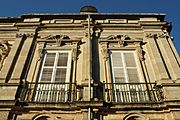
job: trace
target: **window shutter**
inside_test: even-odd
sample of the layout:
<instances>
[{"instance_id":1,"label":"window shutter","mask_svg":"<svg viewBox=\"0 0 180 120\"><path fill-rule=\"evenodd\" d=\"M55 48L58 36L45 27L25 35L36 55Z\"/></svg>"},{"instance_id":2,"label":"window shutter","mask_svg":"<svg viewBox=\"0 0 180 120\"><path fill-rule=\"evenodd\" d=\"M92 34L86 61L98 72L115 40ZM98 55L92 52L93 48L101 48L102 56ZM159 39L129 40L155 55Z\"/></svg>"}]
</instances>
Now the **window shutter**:
<instances>
[{"instance_id":1,"label":"window shutter","mask_svg":"<svg viewBox=\"0 0 180 120\"><path fill-rule=\"evenodd\" d=\"M122 58L121 53L119 52L114 52L113 51L112 56L113 67L123 67Z\"/></svg>"},{"instance_id":2,"label":"window shutter","mask_svg":"<svg viewBox=\"0 0 180 120\"><path fill-rule=\"evenodd\" d=\"M41 81L44 82L51 82L52 74L53 74L53 70L55 59L56 53L46 53L45 61L44 66L42 72Z\"/></svg>"},{"instance_id":3,"label":"window shutter","mask_svg":"<svg viewBox=\"0 0 180 120\"><path fill-rule=\"evenodd\" d=\"M45 62L44 66L52 66L53 68L54 65L56 53L47 53Z\"/></svg>"},{"instance_id":4,"label":"window shutter","mask_svg":"<svg viewBox=\"0 0 180 120\"><path fill-rule=\"evenodd\" d=\"M128 67L136 67L136 65L134 55L133 53L124 53L124 60L127 68Z\"/></svg>"},{"instance_id":5,"label":"window shutter","mask_svg":"<svg viewBox=\"0 0 180 120\"><path fill-rule=\"evenodd\" d=\"M137 70L136 68L130 68L132 69L127 69L128 79L129 82L132 83L138 83L139 81Z\"/></svg>"},{"instance_id":6,"label":"window shutter","mask_svg":"<svg viewBox=\"0 0 180 120\"><path fill-rule=\"evenodd\" d=\"M51 82L51 81L52 76L53 68L44 68L42 74L41 81L44 82Z\"/></svg>"},{"instance_id":7,"label":"window shutter","mask_svg":"<svg viewBox=\"0 0 180 120\"><path fill-rule=\"evenodd\" d=\"M139 76L138 74L136 62L134 52L132 51L115 51L113 52L112 53L111 59L112 61L112 69L114 81L115 83L130 82L130 83L139 82Z\"/></svg>"},{"instance_id":8,"label":"window shutter","mask_svg":"<svg viewBox=\"0 0 180 120\"><path fill-rule=\"evenodd\" d=\"M58 63L57 66L63 66L67 67L68 57L68 53L59 53Z\"/></svg>"},{"instance_id":9,"label":"window shutter","mask_svg":"<svg viewBox=\"0 0 180 120\"><path fill-rule=\"evenodd\" d=\"M121 68L114 68L114 72L115 82L118 83L123 83L125 81L124 70Z\"/></svg>"}]
</instances>

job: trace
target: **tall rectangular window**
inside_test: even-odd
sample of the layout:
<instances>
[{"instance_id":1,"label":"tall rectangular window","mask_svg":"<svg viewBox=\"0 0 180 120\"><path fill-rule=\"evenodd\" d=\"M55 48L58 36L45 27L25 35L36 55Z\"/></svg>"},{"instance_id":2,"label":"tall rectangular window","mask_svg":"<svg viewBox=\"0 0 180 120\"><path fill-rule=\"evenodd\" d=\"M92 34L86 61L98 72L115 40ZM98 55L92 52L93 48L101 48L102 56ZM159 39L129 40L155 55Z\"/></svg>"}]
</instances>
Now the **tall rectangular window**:
<instances>
[{"instance_id":1,"label":"tall rectangular window","mask_svg":"<svg viewBox=\"0 0 180 120\"><path fill-rule=\"evenodd\" d=\"M136 56L135 51L111 51L110 55L111 61L112 76L113 80L113 84L115 99L116 102L137 102L142 100L140 99L146 99L147 93L147 92L142 91L146 89L144 85L138 83L140 83L141 82L140 77L138 65Z\"/></svg>"},{"instance_id":2,"label":"tall rectangular window","mask_svg":"<svg viewBox=\"0 0 180 120\"><path fill-rule=\"evenodd\" d=\"M44 58L37 85L36 93L35 97L35 101L40 102L62 102L67 100L68 83L70 83L70 75L71 59L71 55L69 51L46 51L44 55Z\"/></svg>"},{"instance_id":3,"label":"tall rectangular window","mask_svg":"<svg viewBox=\"0 0 180 120\"><path fill-rule=\"evenodd\" d=\"M135 52L133 51L112 51L110 55L111 57L112 72L113 76L113 82L116 83L135 83L139 82L139 77L137 65L135 57Z\"/></svg>"}]
</instances>

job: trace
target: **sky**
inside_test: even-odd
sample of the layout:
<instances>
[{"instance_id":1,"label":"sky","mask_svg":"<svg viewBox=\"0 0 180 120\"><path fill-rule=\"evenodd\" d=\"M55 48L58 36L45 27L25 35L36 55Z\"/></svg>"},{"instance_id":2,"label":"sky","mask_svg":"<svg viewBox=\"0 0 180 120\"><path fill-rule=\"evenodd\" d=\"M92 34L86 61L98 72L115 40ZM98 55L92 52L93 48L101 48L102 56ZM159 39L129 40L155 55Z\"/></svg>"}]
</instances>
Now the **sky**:
<instances>
[{"instance_id":1,"label":"sky","mask_svg":"<svg viewBox=\"0 0 180 120\"><path fill-rule=\"evenodd\" d=\"M22 15L20 14L35 13L79 13L80 8L86 5L90 5L95 6L98 10L99 13L165 13L166 15L165 20L169 22L172 22L173 28L171 33L171 37L172 35L174 39L174 44L179 54L180 52L180 32L178 31L180 27L180 13L179 15L180 9L180 0L0 0L0 16L3 17L14 17Z\"/></svg>"}]
</instances>

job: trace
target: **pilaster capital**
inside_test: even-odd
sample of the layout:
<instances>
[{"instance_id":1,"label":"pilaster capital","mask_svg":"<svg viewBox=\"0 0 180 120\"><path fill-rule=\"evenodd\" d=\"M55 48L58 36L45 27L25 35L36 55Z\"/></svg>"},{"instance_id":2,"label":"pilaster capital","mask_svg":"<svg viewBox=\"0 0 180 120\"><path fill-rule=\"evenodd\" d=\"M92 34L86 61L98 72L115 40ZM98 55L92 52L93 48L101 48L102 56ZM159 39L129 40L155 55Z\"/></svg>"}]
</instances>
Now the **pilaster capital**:
<instances>
[{"instance_id":1,"label":"pilaster capital","mask_svg":"<svg viewBox=\"0 0 180 120\"><path fill-rule=\"evenodd\" d=\"M163 33L159 33L157 36L160 38L167 38L169 36L167 34Z\"/></svg>"},{"instance_id":2,"label":"pilaster capital","mask_svg":"<svg viewBox=\"0 0 180 120\"><path fill-rule=\"evenodd\" d=\"M17 33L16 36L18 38L22 38L24 36L29 38L33 38L35 35L35 33Z\"/></svg>"},{"instance_id":3,"label":"pilaster capital","mask_svg":"<svg viewBox=\"0 0 180 120\"><path fill-rule=\"evenodd\" d=\"M146 33L145 37L146 36L148 38L153 38L157 37L157 34L151 33Z\"/></svg>"}]
</instances>

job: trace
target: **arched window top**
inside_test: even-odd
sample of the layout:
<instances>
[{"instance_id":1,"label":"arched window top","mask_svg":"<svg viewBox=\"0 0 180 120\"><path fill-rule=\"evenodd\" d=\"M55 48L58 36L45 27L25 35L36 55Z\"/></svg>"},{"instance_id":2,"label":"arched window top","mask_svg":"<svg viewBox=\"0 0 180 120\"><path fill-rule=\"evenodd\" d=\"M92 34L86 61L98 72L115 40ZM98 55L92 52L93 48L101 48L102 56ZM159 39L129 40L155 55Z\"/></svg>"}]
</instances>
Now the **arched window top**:
<instances>
[{"instance_id":1,"label":"arched window top","mask_svg":"<svg viewBox=\"0 0 180 120\"><path fill-rule=\"evenodd\" d=\"M149 120L146 116L140 113L131 113L127 115L126 115L123 120Z\"/></svg>"},{"instance_id":2,"label":"arched window top","mask_svg":"<svg viewBox=\"0 0 180 120\"><path fill-rule=\"evenodd\" d=\"M40 113L36 115L31 119L34 120L56 120L57 118L57 117L50 113Z\"/></svg>"},{"instance_id":3,"label":"arched window top","mask_svg":"<svg viewBox=\"0 0 180 120\"><path fill-rule=\"evenodd\" d=\"M36 120L48 120L52 119L48 116L42 116L35 119Z\"/></svg>"}]
</instances>

